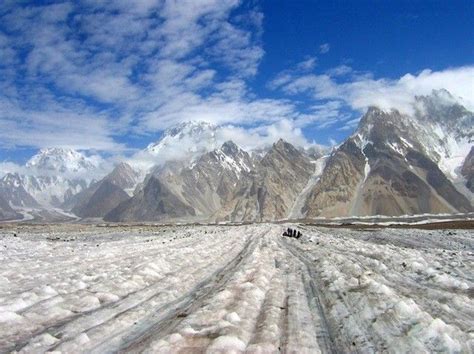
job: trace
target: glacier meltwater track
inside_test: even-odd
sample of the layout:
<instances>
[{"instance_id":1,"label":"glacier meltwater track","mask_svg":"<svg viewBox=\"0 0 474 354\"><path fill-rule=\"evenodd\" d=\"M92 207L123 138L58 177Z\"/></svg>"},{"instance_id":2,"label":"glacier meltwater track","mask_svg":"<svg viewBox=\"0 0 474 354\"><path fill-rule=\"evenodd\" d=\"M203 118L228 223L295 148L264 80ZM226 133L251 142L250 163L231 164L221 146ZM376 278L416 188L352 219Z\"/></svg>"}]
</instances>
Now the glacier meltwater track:
<instances>
[{"instance_id":1,"label":"glacier meltwater track","mask_svg":"<svg viewBox=\"0 0 474 354\"><path fill-rule=\"evenodd\" d=\"M251 353L440 352L468 353L474 351L474 236L467 230L411 230L391 229L357 230L320 228L301 225L256 224L237 226L167 226L101 227L74 225L32 226L6 226L0 230L0 352L62 352L111 353L115 352L198 353L247 352ZM299 240L281 237L282 229L296 226L304 234Z\"/></svg>"}]
</instances>

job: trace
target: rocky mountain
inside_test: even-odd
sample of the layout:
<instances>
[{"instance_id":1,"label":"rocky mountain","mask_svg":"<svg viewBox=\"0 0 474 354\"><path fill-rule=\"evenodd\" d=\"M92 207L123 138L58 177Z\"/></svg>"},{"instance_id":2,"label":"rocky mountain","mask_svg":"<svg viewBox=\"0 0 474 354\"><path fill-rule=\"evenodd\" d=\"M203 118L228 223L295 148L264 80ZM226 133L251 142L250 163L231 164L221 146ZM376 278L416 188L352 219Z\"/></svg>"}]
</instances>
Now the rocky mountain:
<instances>
[{"instance_id":1,"label":"rocky mountain","mask_svg":"<svg viewBox=\"0 0 474 354\"><path fill-rule=\"evenodd\" d=\"M462 174L465 179L465 184L468 189L473 193L474 193L474 147L471 147L471 149L463 164L461 171Z\"/></svg>"},{"instance_id":2,"label":"rocky mountain","mask_svg":"<svg viewBox=\"0 0 474 354\"><path fill-rule=\"evenodd\" d=\"M219 127L209 123L200 121L190 121L181 123L164 131L160 139L156 142L149 144L146 149L138 153L133 157L134 167L149 170L153 168L157 165L161 165L166 162L175 161L183 161L190 162L204 154L217 148L223 141L218 137Z\"/></svg>"},{"instance_id":3,"label":"rocky mountain","mask_svg":"<svg viewBox=\"0 0 474 354\"><path fill-rule=\"evenodd\" d=\"M76 151L69 149L51 148L41 150L29 160L27 162L24 167L24 173L7 173L0 181L0 194L6 199L10 201L12 205L20 207L49 208L56 208L60 207L72 197L89 186L97 172L98 164L94 159L88 158Z\"/></svg>"},{"instance_id":4,"label":"rocky mountain","mask_svg":"<svg viewBox=\"0 0 474 354\"><path fill-rule=\"evenodd\" d=\"M74 214L81 217L103 217L122 202L127 200L131 197L127 192L131 193L138 182L139 177L139 173L134 170L130 165L122 162L117 165L114 170L97 183L93 183L90 187L80 192L62 207L70 209Z\"/></svg>"},{"instance_id":5,"label":"rocky mountain","mask_svg":"<svg viewBox=\"0 0 474 354\"><path fill-rule=\"evenodd\" d=\"M21 219L22 215L16 212L9 204L7 200L0 196L0 221L13 220L17 219Z\"/></svg>"},{"instance_id":6,"label":"rocky mountain","mask_svg":"<svg viewBox=\"0 0 474 354\"><path fill-rule=\"evenodd\" d=\"M474 114L466 109L444 89L427 96L416 97L410 109L398 110L382 110L376 107L370 107L351 136L330 152L317 146L305 150L280 140L272 145L246 152L231 141L220 142L223 136L218 127L202 122L187 122L166 131L161 139L130 159L134 165L123 163L116 166L112 172L98 181L86 180L84 176L96 175L97 161L67 149L44 149L29 161L24 168L37 172L23 175L11 173L0 179L0 194L9 206L36 208L60 207L82 217L103 218L108 221L258 221L307 218L325 216L329 217L469 212L473 210L474 192ZM150 164L145 170L139 166L142 162Z\"/></svg>"},{"instance_id":7,"label":"rocky mountain","mask_svg":"<svg viewBox=\"0 0 474 354\"><path fill-rule=\"evenodd\" d=\"M314 169L310 159L292 145L280 139L263 157L257 164L247 180L240 184L236 189L233 196L217 214L217 219L235 221L255 220L255 221L284 219L288 215L296 199L307 183Z\"/></svg>"},{"instance_id":8,"label":"rocky mountain","mask_svg":"<svg viewBox=\"0 0 474 354\"><path fill-rule=\"evenodd\" d=\"M120 218L124 221L133 219L136 209L140 204L140 199L147 198L143 190L147 189L155 191L159 190L169 195L173 195L177 200L172 200L168 198L170 203L180 202L180 210L186 215L191 215L201 219L208 219L221 208L232 196L234 190L241 180L245 179L253 167L249 154L238 147L232 141L224 143L221 147L201 156L190 165L178 162L171 162L157 168L153 173L153 178L147 178L141 191L133 197L134 202L128 203L130 211L121 206ZM107 218L118 219L113 211ZM144 217L151 217L150 213L140 214ZM161 217L162 209L155 210ZM175 213L174 217L181 217L180 213ZM150 182L154 187L149 187Z\"/></svg>"},{"instance_id":9,"label":"rocky mountain","mask_svg":"<svg viewBox=\"0 0 474 354\"><path fill-rule=\"evenodd\" d=\"M291 208L297 196L306 184L314 170L309 158L287 142L280 140L271 147L261 159L256 160L231 141L225 142L221 147L203 155L190 166L177 163L169 163L155 170L152 177L148 178L144 188L129 201L123 203L105 217L108 221L128 221L135 220L148 221L166 218L171 206L176 205L180 210L172 213L174 218L191 218L195 220L229 220L233 221L254 220L272 220L285 218ZM150 210L150 202L161 203L166 207L154 209L156 216ZM152 201L145 190L152 190L155 194Z\"/></svg>"},{"instance_id":10,"label":"rocky mountain","mask_svg":"<svg viewBox=\"0 0 474 354\"><path fill-rule=\"evenodd\" d=\"M135 188L140 180L140 173L132 168L128 163L121 162L103 179L111 183L125 191L131 195L132 195Z\"/></svg>"},{"instance_id":11,"label":"rocky mountain","mask_svg":"<svg viewBox=\"0 0 474 354\"><path fill-rule=\"evenodd\" d=\"M24 179L25 176L20 175L17 173L7 173L0 181L0 196L9 203L9 205L16 207L30 207L35 208L40 206L33 196L25 189Z\"/></svg>"},{"instance_id":12,"label":"rocky mountain","mask_svg":"<svg viewBox=\"0 0 474 354\"><path fill-rule=\"evenodd\" d=\"M403 114L396 110L386 112L372 106L361 120L356 132L331 154L319 181L310 193L304 207L307 217L326 216L371 215L395 215L429 213L442 213L465 212L472 210L470 196L457 189L453 183L457 178L463 158L458 158L466 152L465 146L472 145L472 132L473 114L457 104L440 97L446 92L436 93L432 96L417 98L415 115Z\"/></svg>"},{"instance_id":13,"label":"rocky mountain","mask_svg":"<svg viewBox=\"0 0 474 354\"><path fill-rule=\"evenodd\" d=\"M130 199L129 195L121 188L107 180L98 183L98 184L93 194L86 201L83 205L79 205L72 209L74 214L84 218L93 217L102 217L123 202Z\"/></svg>"},{"instance_id":14,"label":"rocky mountain","mask_svg":"<svg viewBox=\"0 0 474 354\"><path fill-rule=\"evenodd\" d=\"M327 156L322 157L323 151L298 149L282 139L268 149L247 153L230 142L193 160L191 164L182 161L168 163L156 169L133 200L123 203L108 215L109 220L132 221L136 216L165 219L172 205L177 204L180 211L174 213L172 217L208 221L254 221L325 216L390 215L467 212L473 210L469 179L472 174L472 157L466 158L473 141L473 114L462 107L444 90L429 96L416 98L411 115L396 110L386 111L371 107L361 120L356 132ZM153 183L153 192L164 191L167 208L156 210L159 216L140 211L140 205L147 205L145 189L148 183ZM459 180L467 183L468 188L460 186ZM161 196L155 194L155 201L162 202Z\"/></svg>"},{"instance_id":15,"label":"rocky mountain","mask_svg":"<svg viewBox=\"0 0 474 354\"><path fill-rule=\"evenodd\" d=\"M469 111L460 104L445 90L436 90L430 95L417 97L414 106L415 112L413 117L408 116L413 128L403 130L403 134L419 144L420 151L437 164L450 180L456 181L461 177L460 168L465 158L468 154L474 142L474 113Z\"/></svg>"},{"instance_id":16,"label":"rocky mountain","mask_svg":"<svg viewBox=\"0 0 474 354\"><path fill-rule=\"evenodd\" d=\"M195 208L197 215L205 215L210 216L220 209L225 203L233 197L234 190L241 181L246 179L253 166L249 154L238 147L233 142L229 141L223 144L220 148L205 154L189 167L183 169L180 174L183 182L182 187L182 193L178 193L187 203ZM168 177L167 181L171 181Z\"/></svg>"},{"instance_id":17,"label":"rocky mountain","mask_svg":"<svg viewBox=\"0 0 474 354\"><path fill-rule=\"evenodd\" d=\"M110 221L155 221L166 220L183 217L191 217L195 215L194 209L183 202L161 183L159 179L154 176L150 176L145 186L135 196L120 204L105 216L103 220Z\"/></svg>"}]
</instances>

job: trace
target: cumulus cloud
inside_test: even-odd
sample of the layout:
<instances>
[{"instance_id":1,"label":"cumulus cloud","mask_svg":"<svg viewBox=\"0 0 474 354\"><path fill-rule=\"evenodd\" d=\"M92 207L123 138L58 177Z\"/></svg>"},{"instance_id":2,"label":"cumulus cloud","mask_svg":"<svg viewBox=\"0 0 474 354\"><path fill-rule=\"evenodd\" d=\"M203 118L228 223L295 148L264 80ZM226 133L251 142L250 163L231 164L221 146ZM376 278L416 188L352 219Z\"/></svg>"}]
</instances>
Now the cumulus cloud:
<instances>
[{"instance_id":1,"label":"cumulus cloud","mask_svg":"<svg viewBox=\"0 0 474 354\"><path fill-rule=\"evenodd\" d=\"M5 162L0 162L0 177L1 177L8 173L14 173L25 174L27 170L26 167L16 163L7 161L3 161Z\"/></svg>"},{"instance_id":2,"label":"cumulus cloud","mask_svg":"<svg viewBox=\"0 0 474 354\"><path fill-rule=\"evenodd\" d=\"M261 43L263 14L255 7L247 6L245 11L234 12L241 4L239 0L169 1L141 0L132 4L127 1L100 1L81 0L35 6L7 1L0 6L0 51L2 58L0 65L0 128L0 147L25 146L37 147L62 146L119 152L127 148L116 142L114 137L126 134L149 134L186 120L208 120L216 123L235 122L246 123L254 113L255 120L272 121L284 116L293 108L283 101L251 99L246 80L256 74L264 52ZM249 107L239 113L249 103Z\"/></svg>"},{"instance_id":3,"label":"cumulus cloud","mask_svg":"<svg viewBox=\"0 0 474 354\"><path fill-rule=\"evenodd\" d=\"M270 124L263 124L256 127L244 127L231 124L224 124L217 126L200 122L195 124L201 124L203 128L193 134L188 134L185 132L177 137L165 140L158 145L159 154L154 147L137 152L127 160L132 166L141 170L150 170L152 167L162 165L168 161L173 160L189 161L191 159L197 158L204 153L218 148L227 141L231 140L244 150L249 151L266 149L281 138L300 148L312 148L324 149L325 147L309 141L305 137L301 128L297 126L296 121L292 120L283 119Z\"/></svg>"},{"instance_id":4,"label":"cumulus cloud","mask_svg":"<svg viewBox=\"0 0 474 354\"><path fill-rule=\"evenodd\" d=\"M473 67L454 68L441 71L426 70L417 74L408 74L398 79L377 78L344 65L317 73L318 58L309 56L275 76L266 86L272 90L279 90L280 95L258 96L251 90L250 81L256 76L265 53L262 42L263 14L252 2L244 6L240 0L183 0L179 1L151 0L128 1L124 0L80 0L36 5L14 1L2 1L0 7L0 148L61 146L124 155L133 153L126 144L128 134L147 139L178 123L191 120L200 120L222 126L222 137L231 138L247 148L282 137L297 144L308 144L302 132L308 126L327 129L339 124L340 129L352 129L356 123L352 110L359 114L370 105L408 109L414 94L427 94L437 88L446 88L469 109L474 109L472 90L474 74ZM328 42L318 47L321 55L331 50ZM306 93L311 99L301 99Z\"/></svg>"},{"instance_id":5,"label":"cumulus cloud","mask_svg":"<svg viewBox=\"0 0 474 354\"><path fill-rule=\"evenodd\" d=\"M9 100L0 97L0 147L7 148L12 148L16 146L35 146L39 147L60 146L83 150L93 149L98 150L125 150L126 147L118 143L110 136L111 124L104 115L91 112L85 108L80 107L76 110L72 101L71 107L45 102L45 107L25 108L17 101L13 99Z\"/></svg>"},{"instance_id":6,"label":"cumulus cloud","mask_svg":"<svg viewBox=\"0 0 474 354\"><path fill-rule=\"evenodd\" d=\"M279 75L274 80L273 87L278 88L288 94L309 93L315 101L328 100L337 100L344 103L353 110L363 112L370 106L377 106L383 109L390 109L395 108L407 113L412 113L413 103L415 96L431 94L433 90L446 89L462 104L469 110L474 110L474 97L472 89L474 85L474 66L468 66L437 71L426 69L417 74L407 74L397 79L375 78L370 74L355 72L351 67L342 66L329 70L324 74L293 75L282 80ZM350 78L346 78L342 81L340 77L351 73Z\"/></svg>"},{"instance_id":7,"label":"cumulus cloud","mask_svg":"<svg viewBox=\"0 0 474 354\"><path fill-rule=\"evenodd\" d=\"M297 127L294 120L281 119L273 124L262 125L255 128L245 129L239 126L227 125L222 127L219 133L219 136L222 141L232 140L238 145L247 151L257 149L262 149L272 145L275 142L281 138L289 142L296 146L306 148L315 144L306 139L301 128Z\"/></svg>"}]
</instances>

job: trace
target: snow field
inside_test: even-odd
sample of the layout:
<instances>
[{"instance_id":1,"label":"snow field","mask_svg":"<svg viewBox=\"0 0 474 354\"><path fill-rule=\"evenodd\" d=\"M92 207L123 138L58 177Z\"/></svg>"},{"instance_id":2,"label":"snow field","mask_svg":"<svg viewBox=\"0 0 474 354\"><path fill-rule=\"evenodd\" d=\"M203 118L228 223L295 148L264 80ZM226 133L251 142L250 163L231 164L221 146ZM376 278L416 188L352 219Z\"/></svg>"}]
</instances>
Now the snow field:
<instances>
[{"instance_id":1,"label":"snow field","mask_svg":"<svg viewBox=\"0 0 474 354\"><path fill-rule=\"evenodd\" d=\"M337 337L346 338L346 342L357 347L364 346L371 351L406 352L471 352L474 348L474 334L472 330L474 323L474 304L472 293L474 276L473 267L473 237L469 231L455 231L451 241L445 231L393 230L388 229L365 232L339 229L335 230L314 230L305 251L317 257L319 274L327 288L324 294L330 318L335 319Z\"/></svg>"},{"instance_id":2,"label":"snow field","mask_svg":"<svg viewBox=\"0 0 474 354\"><path fill-rule=\"evenodd\" d=\"M282 229L296 225L255 224L238 226L189 226L138 228L89 227L84 230L53 228L22 229L16 237L6 229L0 230L0 352L76 352L99 353L117 352L190 353L240 353L397 352L433 352L468 353L474 351L474 302L472 294L474 279L474 236L467 230L436 230L390 229L358 230L298 226L305 236L298 240L281 237Z\"/></svg>"},{"instance_id":3,"label":"snow field","mask_svg":"<svg viewBox=\"0 0 474 354\"><path fill-rule=\"evenodd\" d=\"M35 240L24 240L20 238L3 237L2 241L8 245L2 261L0 305L1 319L4 311L17 322L12 327L10 320L1 326L0 347L26 344L25 351L51 349L51 345L43 346L42 336L48 331L48 344L54 340L58 350L74 350L78 336L82 343L84 331L88 330L87 337L92 338L91 343L135 323L137 319L143 317L154 307L161 306L180 296L210 272L222 265L228 257L237 252L246 241L246 236L226 238L228 232L202 234L189 241L194 230L187 230L185 234L176 229L170 235L160 236L128 235L125 239L112 234L105 242L87 238L70 242Z\"/></svg>"},{"instance_id":4,"label":"snow field","mask_svg":"<svg viewBox=\"0 0 474 354\"><path fill-rule=\"evenodd\" d=\"M317 352L318 347L312 327L311 314L306 303L299 275L293 274L294 264L285 265L289 255L283 252L276 241L280 231L274 230L259 239L258 245L253 253L230 277L224 289L207 299L196 312L186 318L174 332L151 347L152 352L158 351L165 352L197 350L205 346L208 352L240 352L244 350L254 353L276 352L284 348L302 351L306 349L312 352ZM293 309L289 316L289 308Z\"/></svg>"}]
</instances>

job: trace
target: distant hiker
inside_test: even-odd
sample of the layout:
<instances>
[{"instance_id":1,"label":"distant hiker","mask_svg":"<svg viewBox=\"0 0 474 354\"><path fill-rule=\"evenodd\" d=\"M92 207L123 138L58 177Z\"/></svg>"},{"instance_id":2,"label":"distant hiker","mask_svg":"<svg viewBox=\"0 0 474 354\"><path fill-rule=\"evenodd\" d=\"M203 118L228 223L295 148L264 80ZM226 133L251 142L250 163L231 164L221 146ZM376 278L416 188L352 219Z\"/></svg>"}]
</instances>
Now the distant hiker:
<instances>
[{"instance_id":1,"label":"distant hiker","mask_svg":"<svg viewBox=\"0 0 474 354\"><path fill-rule=\"evenodd\" d=\"M282 236L289 237L299 239L302 235L303 234L299 231L295 229L287 228L287 230L283 232Z\"/></svg>"}]
</instances>

